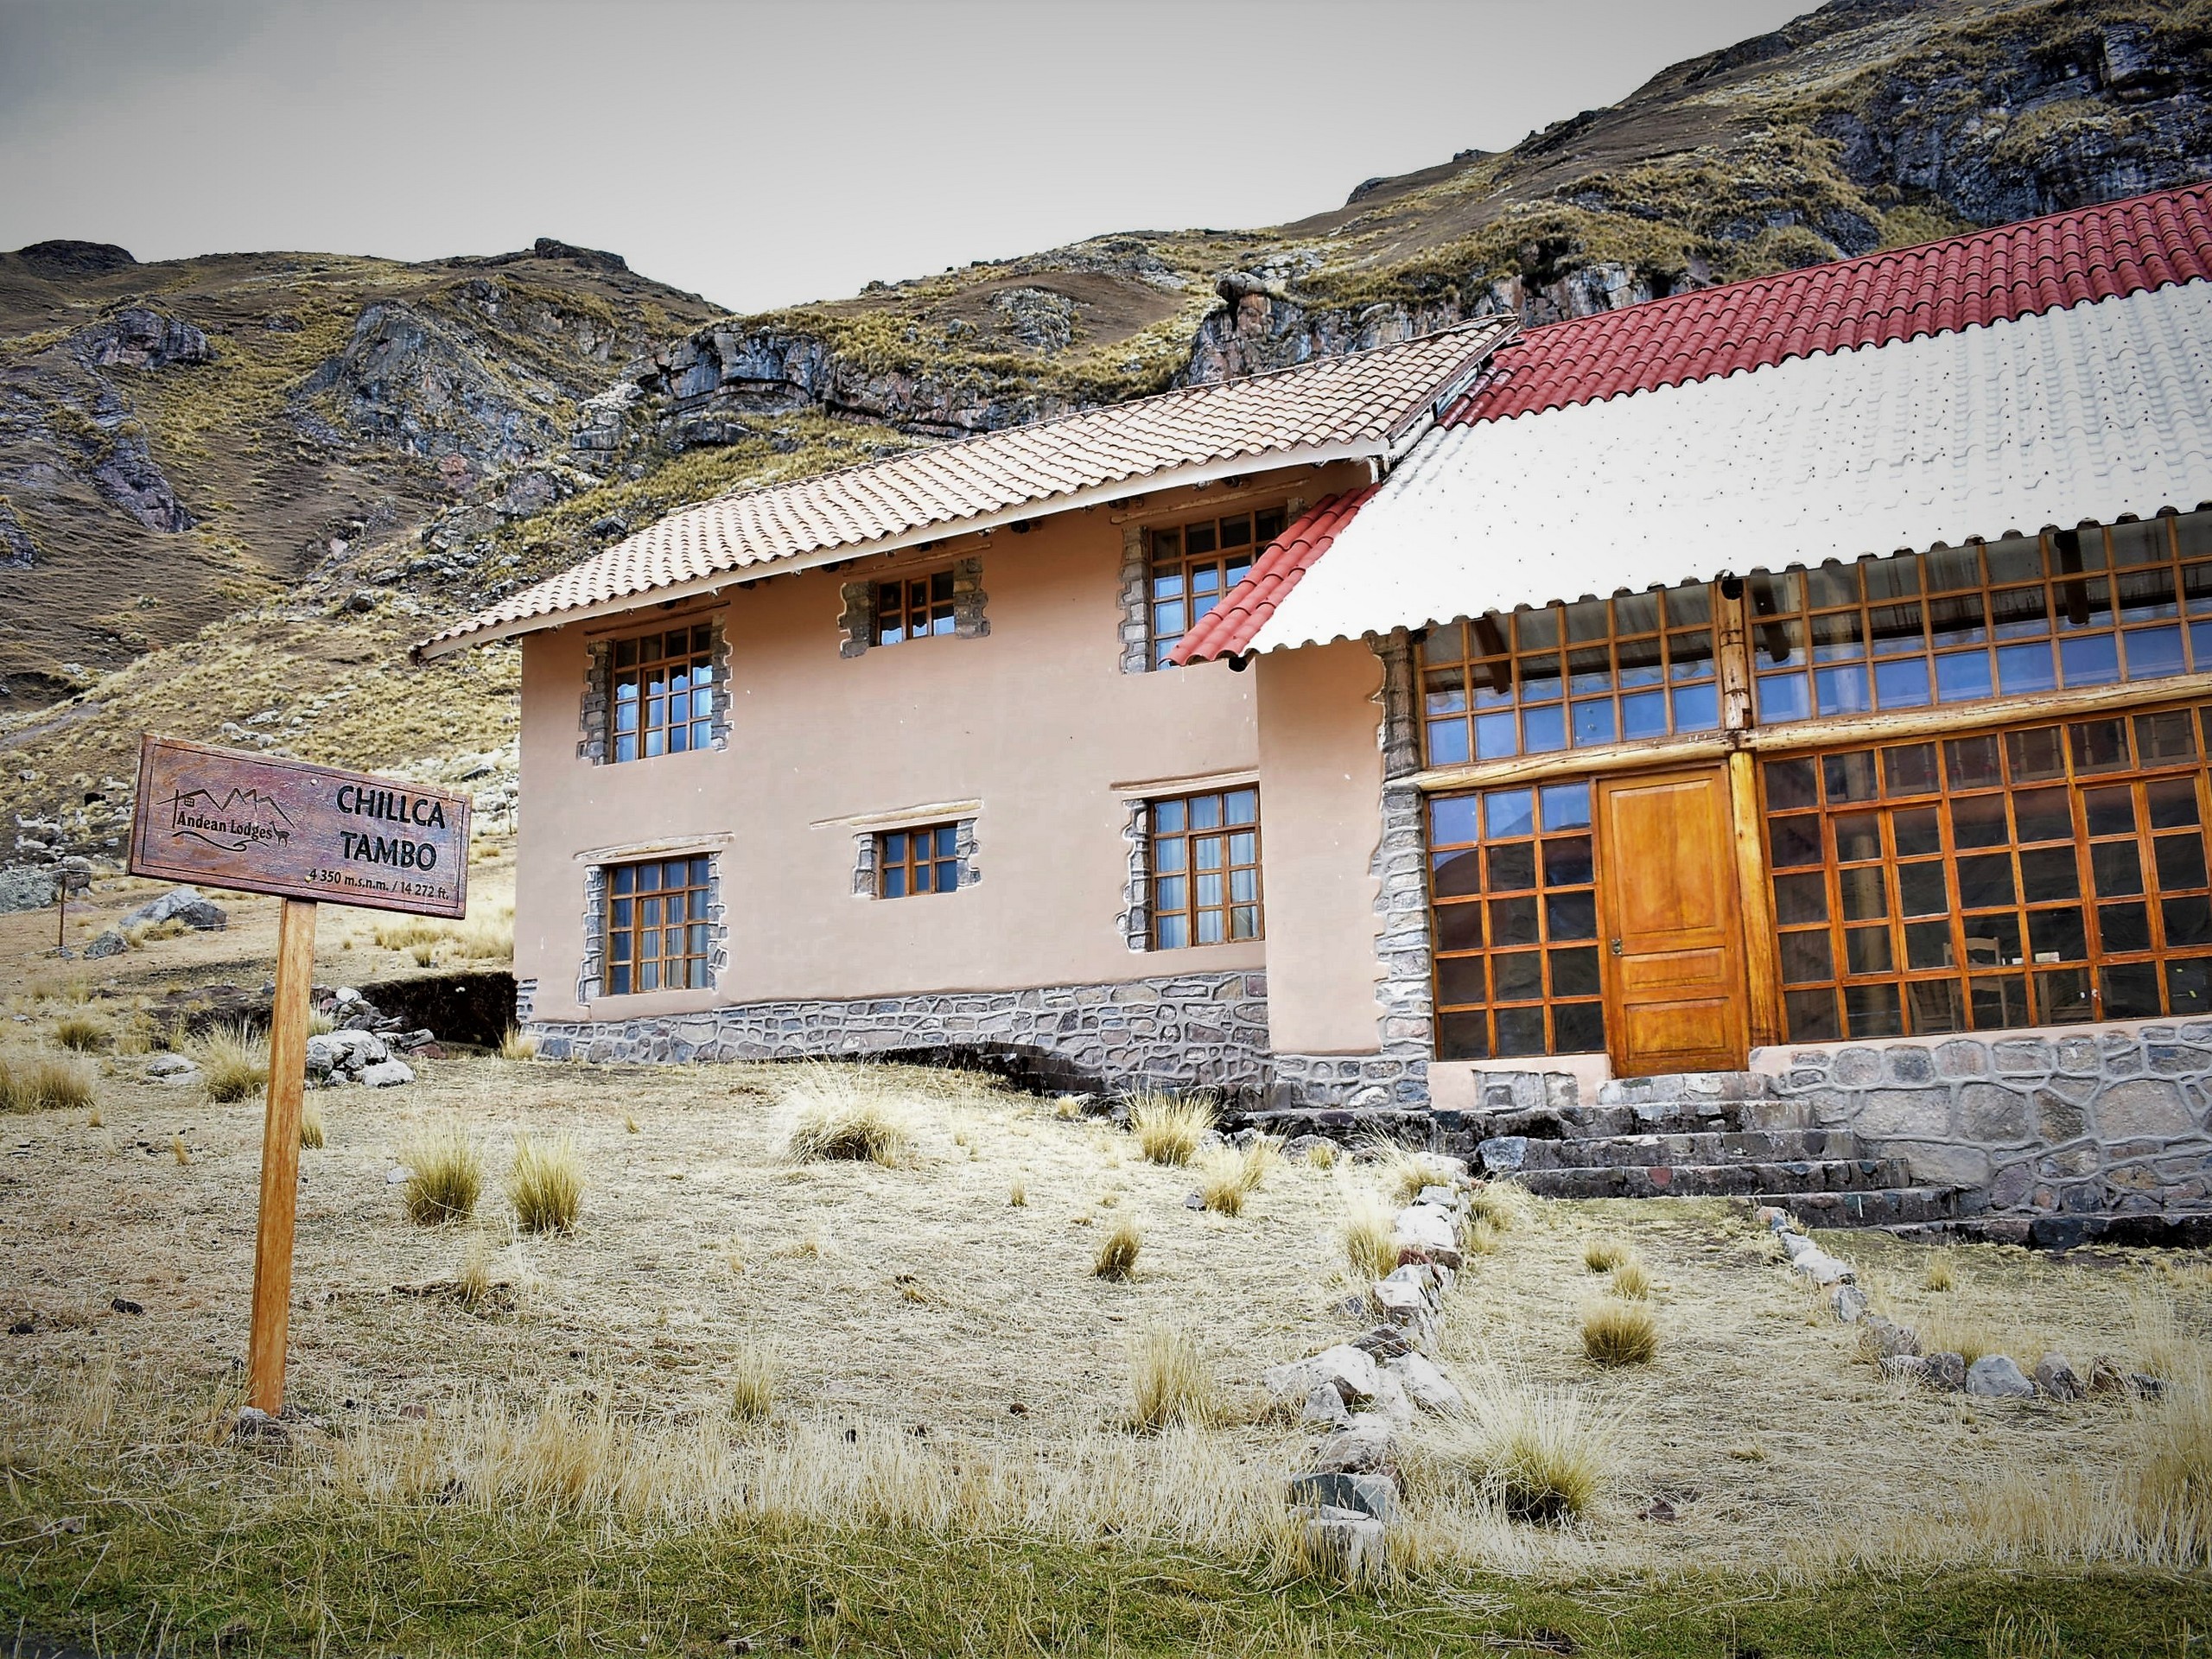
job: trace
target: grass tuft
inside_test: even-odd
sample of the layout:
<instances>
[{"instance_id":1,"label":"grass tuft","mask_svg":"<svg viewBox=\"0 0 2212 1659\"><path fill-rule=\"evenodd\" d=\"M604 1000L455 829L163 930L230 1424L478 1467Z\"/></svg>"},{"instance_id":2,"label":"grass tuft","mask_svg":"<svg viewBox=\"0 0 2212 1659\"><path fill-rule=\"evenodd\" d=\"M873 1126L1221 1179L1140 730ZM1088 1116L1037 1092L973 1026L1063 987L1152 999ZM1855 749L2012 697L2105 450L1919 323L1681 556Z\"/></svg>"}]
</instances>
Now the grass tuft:
<instances>
[{"instance_id":1,"label":"grass tuft","mask_svg":"<svg viewBox=\"0 0 2212 1659\"><path fill-rule=\"evenodd\" d=\"M191 1153L181 1133L173 1133L171 1148L175 1163L181 1167L188 1166L192 1161Z\"/></svg>"},{"instance_id":2,"label":"grass tuft","mask_svg":"<svg viewBox=\"0 0 2212 1659\"><path fill-rule=\"evenodd\" d=\"M302 1100L299 1122L300 1143L304 1149L323 1149L327 1143L327 1128L324 1114L320 1101L311 1096Z\"/></svg>"},{"instance_id":3,"label":"grass tuft","mask_svg":"<svg viewBox=\"0 0 2212 1659\"><path fill-rule=\"evenodd\" d=\"M784 1090L783 1102L798 1114L787 1141L788 1154L796 1160L861 1160L892 1167L910 1160L913 1148L912 1129L907 1113L889 1084L861 1068L808 1064Z\"/></svg>"},{"instance_id":4,"label":"grass tuft","mask_svg":"<svg viewBox=\"0 0 2212 1659\"><path fill-rule=\"evenodd\" d=\"M1218 1154L1208 1160L1201 1169L1199 1190L1203 1207L1210 1211L1232 1217L1241 1215L1247 1192L1243 1158L1232 1155Z\"/></svg>"},{"instance_id":5,"label":"grass tuft","mask_svg":"<svg viewBox=\"0 0 2212 1659\"><path fill-rule=\"evenodd\" d=\"M1010 1184L1008 1198L1009 1205L1013 1207L1025 1207L1028 1204L1026 1183L1018 1178Z\"/></svg>"},{"instance_id":6,"label":"grass tuft","mask_svg":"<svg viewBox=\"0 0 2212 1659\"><path fill-rule=\"evenodd\" d=\"M59 1018L53 1028L54 1039L63 1047L79 1053L94 1052L107 1046L110 1033L103 1022L86 1014L73 1013Z\"/></svg>"},{"instance_id":7,"label":"grass tuft","mask_svg":"<svg viewBox=\"0 0 2212 1659\"><path fill-rule=\"evenodd\" d=\"M51 1056L13 1059L0 1055L0 1111L14 1113L61 1109L86 1109L92 1107L94 1081L90 1069L83 1061Z\"/></svg>"},{"instance_id":8,"label":"grass tuft","mask_svg":"<svg viewBox=\"0 0 2212 1659\"><path fill-rule=\"evenodd\" d=\"M1630 1251L1615 1268L1611 1275L1611 1289L1617 1296L1632 1301L1644 1301L1649 1298L1652 1284L1648 1267L1641 1256Z\"/></svg>"},{"instance_id":9,"label":"grass tuft","mask_svg":"<svg viewBox=\"0 0 2212 1659\"><path fill-rule=\"evenodd\" d=\"M1128 1125L1147 1161L1167 1166L1189 1165L1202 1139L1212 1127L1215 1115L1213 1103L1202 1096L1176 1096L1150 1090L1132 1097Z\"/></svg>"},{"instance_id":10,"label":"grass tuft","mask_svg":"<svg viewBox=\"0 0 2212 1659\"><path fill-rule=\"evenodd\" d=\"M1126 1281L1133 1276L1141 1245L1141 1236L1133 1217L1123 1216L1116 1223L1103 1242L1095 1262L1093 1272L1099 1278L1114 1281Z\"/></svg>"},{"instance_id":11,"label":"grass tuft","mask_svg":"<svg viewBox=\"0 0 2212 1659\"><path fill-rule=\"evenodd\" d=\"M419 1224L429 1226L465 1218L473 1213L481 1192L484 1176L480 1152L459 1122L451 1120L422 1132L402 1156L411 1173L403 1189L403 1198L409 1217Z\"/></svg>"},{"instance_id":12,"label":"grass tuft","mask_svg":"<svg viewBox=\"0 0 2212 1659\"><path fill-rule=\"evenodd\" d=\"M1949 1293L1956 1287L1955 1267L1948 1252L1932 1253L1928 1261L1923 1281L1923 1289L1931 1293Z\"/></svg>"},{"instance_id":13,"label":"grass tuft","mask_svg":"<svg viewBox=\"0 0 2212 1659\"><path fill-rule=\"evenodd\" d=\"M1334 1142L1324 1141L1308 1148L1306 1153L1306 1160L1310 1167L1325 1173L1333 1168L1337 1160L1338 1150Z\"/></svg>"},{"instance_id":14,"label":"grass tuft","mask_svg":"<svg viewBox=\"0 0 2212 1659\"><path fill-rule=\"evenodd\" d=\"M1365 1192L1347 1196L1344 1211L1338 1224L1338 1236L1344 1250L1348 1268L1354 1278L1370 1281L1384 1277L1398 1265L1394 1212L1376 1196Z\"/></svg>"},{"instance_id":15,"label":"grass tuft","mask_svg":"<svg viewBox=\"0 0 2212 1659\"><path fill-rule=\"evenodd\" d=\"M1567 1390L1501 1384L1469 1396L1465 1411L1428 1421L1406 1440L1405 1458L1408 1477L1435 1490L1472 1488L1475 1495L1517 1521L1564 1524L1588 1513L1605 1491L1615 1435L1614 1422L1593 1413L1579 1394Z\"/></svg>"},{"instance_id":16,"label":"grass tuft","mask_svg":"<svg viewBox=\"0 0 2212 1659\"><path fill-rule=\"evenodd\" d=\"M486 1307L492 1300L493 1287L490 1263L490 1242L480 1225L471 1232L456 1268L454 1281L461 1303L473 1310Z\"/></svg>"},{"instance_id":17,"label":"grass tuft","mask_svg":"<svg viewBox=\"0 0 2212 1659\"><path fill-rule=\"evenodd\" d=\"M1476 1186L1469 1197L1470 1214L1487 1221L1500 1233L1509 1232L1533 1220L1537 1199L1524 1187L1511 1180L1492 1180Z\"/></svg>"},{"instance_id":18,"label":"grass tuft","mask_svg":"<svg viewBox=\"0 0 2212 1659\"><path fill-rule=\"evenodd\" d=\"M1130 1382L1135 1423L1143 1429L1158 1430L1175 1425L1210 1427L1220 1422L1224 1415L1217 1382L1194 1337L1188 1331L1157 1328L1140 1333L1132 1343Z\"/></svg>"},{"instance_id":19,"label":"grass tuft","mask_svg":"<svg viewBox=\"0 0 2212 1659\"><path fill-rule=\"evenodd\" d=\"M499 1057L505 1060L518 1062L531 1061L537 1058L539 1052L539 1039L537 1034L522 1031L518 1026L510 1024L502 1034L499 1047Z\"/></svg>"},{"instance_id":20,"label":"grass tuft","mask_svg":"<svg viewBox=\"0 0 2212 1659\"><path fill-rule=\"evenodd\" d=\"M1593 1301L1584 1307L1581 1322L1581 1339L1586 1357L1600 1366L1611 1367L1648 1363L1656 1356L1658 1342L1656 1319L1650 1309L1643 1304L1608 1297Z\"/></svg>"},{"instance_id":21,"label":"grass tuft","mask_svg":"<svg viewBox=\"0 0 2212 1659\"><path fill-rule=\"evenodd\" d=\"M731 1408L734 1416L745 1422L760 1422L772 1415L781 1373L780 1357L773 1348L762 1343L747 1342L740 1345L731 1357Z\"/></svg>"},{"instance_id":22,"label":"grass tuft","mask_svg":"<svg viewBox=\"0 0 2212 1659\"><path fill-rule=\"evenodd\" d=\"M200 1081L208 1099L219 1103L245 1100L266 1089L268 1079L268 1050L266 1039L241 1023L215 1028L186 1044L188 1054L201 1066Z\"/></svg>"},{"instance_id":23,"label":"grass tuft","mask_svg":"<svg viewBox=\"0 0 2212 1659\"><path fill-rule=\"evenodd\" d=\"M1605 1237L1593 1237L1585 1242L1582 1255L1584 1265L1591 1272L1603 1274L1611 1273L1621 1261L1632 1253L1630 1248L1620 1240Z\"/></svg>"},{"instance_id":24,"label":"grass tuft","mask_svg":"<svg viewBox=\"0 0 2212 1659\"><path fill-rule=\"evenodd\" d=\"M1255 1135L1243 1148L1240 1157L1239 1178L1247 1193L1259 1191L1268 1176L1282 1165L1282 1138L1263 1133Z\"/></svg>"},{"instance_id":25,"label":"grass tuft","mask_svg":"<svg viewBox=\"0 0 2212 1659\"><path fill-rule=\"evenodd\" d=\"M1422 1189L1429 1185L1447 1184L1447 1179L1424 1154L1388 1139L1375 1136L1363 1142L1359 1148L1360 1160L1373 1165L1381 1179L1384 1194L1401 1207L1414 1201Z\"/></svg>"},{"instance_id":26,"label":"grass tuft","mask_svg":"<svg viewBox=\"0 0 2212 1659\"><path fill-rule=\"evenodd\" d=\"M568 1232L573 1230L580 1216L584 1179L582 1161L571 1139L564 1134L548 1142L537 1142L525 1134L518 1137L506 1189L519 1225L524 1232Z\"/></svg>"}]
</instances>

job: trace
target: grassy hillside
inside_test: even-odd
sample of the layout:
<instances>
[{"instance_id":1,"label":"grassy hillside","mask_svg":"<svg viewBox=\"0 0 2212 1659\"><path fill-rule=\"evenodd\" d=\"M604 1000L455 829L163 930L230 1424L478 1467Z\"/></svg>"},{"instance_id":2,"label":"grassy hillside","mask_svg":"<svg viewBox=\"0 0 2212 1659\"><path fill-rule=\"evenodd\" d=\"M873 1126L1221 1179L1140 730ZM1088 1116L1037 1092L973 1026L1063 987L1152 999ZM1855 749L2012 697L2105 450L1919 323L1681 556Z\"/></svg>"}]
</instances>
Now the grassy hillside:
<instances>
[{"instance_id":1,"label":"grassy hillside","mask_svg":"<svg viewBox=\"0 0 2212 1659\"><path fill-rule=\"evenodd\" d=\"M0 810L26 821L0 861L104 848L143 727L373 766L506 776L514 674L505 657L410 669L400 647L480 603L552 572L684 503L969 431L1380 342L1488 311L1516 310L1529 324L2212 175L2212 0L1840 0L1770 35L1669 68L1619 105L1561 121L1513 147L1362 185L1342 207L1271 230L1134 232L869 289L852 298L740 318L629 271L619 258L545 241L526 253L416 264L322 255L230 255L149 265L95 244L51 244L0 256Z\"/></svg>"}]
</instances>

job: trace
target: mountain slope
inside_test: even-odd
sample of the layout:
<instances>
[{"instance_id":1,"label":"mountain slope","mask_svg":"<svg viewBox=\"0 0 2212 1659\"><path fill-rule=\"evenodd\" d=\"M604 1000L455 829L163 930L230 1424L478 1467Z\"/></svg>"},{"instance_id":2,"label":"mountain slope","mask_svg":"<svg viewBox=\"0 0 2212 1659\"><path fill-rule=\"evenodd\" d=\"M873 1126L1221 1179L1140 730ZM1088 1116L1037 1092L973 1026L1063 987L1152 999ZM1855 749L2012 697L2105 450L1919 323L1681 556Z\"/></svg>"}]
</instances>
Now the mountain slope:
<instances>
[{"instance_id":1,"label":"mountain slope","mask_svg":"<svg viewBox=\"0 0 2212 1659\"><path fill-rule=\"evenodd\" d=\"M1128 232L759 316L735 317L630 272L614 257L543 242L527 253L414 265L318 255L224 256L149 266L99 245L50 244L0 257L0 808L19 817L15 857L101 849L114 838L142 727L440 777L485 770L494 793L511 786L512 654L409 670L401 649L462 609L551 572L686 501L1084 405L1360 347L1500 309L1541 321L2212 175L2212 0L1840 0L1770 35L1668 68L1618 105L1562 121L1511 148L1361 185L1342 207L1271 231Z\"/></svg>"}]
</instances>

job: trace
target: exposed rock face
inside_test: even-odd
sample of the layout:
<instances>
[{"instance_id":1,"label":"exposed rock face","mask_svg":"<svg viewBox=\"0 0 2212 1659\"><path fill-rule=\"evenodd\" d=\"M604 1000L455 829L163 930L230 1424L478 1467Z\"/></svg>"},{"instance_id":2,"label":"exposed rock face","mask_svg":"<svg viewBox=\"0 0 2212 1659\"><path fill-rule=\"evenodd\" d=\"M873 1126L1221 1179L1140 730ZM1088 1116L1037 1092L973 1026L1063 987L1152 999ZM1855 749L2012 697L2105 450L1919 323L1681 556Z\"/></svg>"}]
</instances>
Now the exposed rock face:
<instances>
[{"instance_id":1,"label":"exposed rock face","mask_svg":"<svg viewBox=\"0 0 2212 1659\"><path fill-rule=\"evenodd\" d=\"M0 568L28 569L37 562L37 549L29 531L11 503L0 496Z\"/></svg>"},{"instance_id":2,"label":"exposed rock face","mask_svg":"<svg viewBox=\"0 0 2212 1659\"><path fill-rule=\"evenodd\" d=\"M1917 60L1881 73L1855 109L1821 117L1815 130L1840 144L1839 162L1855 183L1928 193L1975 223L1996 223L2142 193L2212 174L2212 65L2177 8L2164 21L2120 21L2068 29L2037 41L1998 35L1980 61Z\"/></svg>"},{"instance_id":3,"label":"exposed rock face","mask_svg":"<svg viewBox=\"0 0 2212 1659\"><path fill-rule=\"evenodd\" d=\"M16 251L16 256L44 274L60 276L93 274L128 268L137 263L128 251L114 245L65 239L54 239L34 244Z\"/></svg>"},{"instance_id":4,"label":"exposed rock face","mask_svg":"<svg viewBox=\"0 0 2212 1659\"><path fill-rule=\"evenodd\" d=\"M302 391L326 398L343 423L356 432L413 455L456 460L454 481L464 486L493 467L517 464L553 448L560 431L544 408L528 406L519 388L482 360L446 323L412 304L391 301L364 308L344 349L307 376Z\"/></svg>"},{"instance_id":5,"label":"exposed rock face","mask_svg":"<svg viewBox=\"0 0 2212 1659\"><path fill-rule=\"evenodd\" d=\"M204 332L200 327L149 306L131 306L101 321L78 331L72 338L72 347L86 367L123 366L151 369L213 362L215 355Z\"/></svg>"}]
</instances>

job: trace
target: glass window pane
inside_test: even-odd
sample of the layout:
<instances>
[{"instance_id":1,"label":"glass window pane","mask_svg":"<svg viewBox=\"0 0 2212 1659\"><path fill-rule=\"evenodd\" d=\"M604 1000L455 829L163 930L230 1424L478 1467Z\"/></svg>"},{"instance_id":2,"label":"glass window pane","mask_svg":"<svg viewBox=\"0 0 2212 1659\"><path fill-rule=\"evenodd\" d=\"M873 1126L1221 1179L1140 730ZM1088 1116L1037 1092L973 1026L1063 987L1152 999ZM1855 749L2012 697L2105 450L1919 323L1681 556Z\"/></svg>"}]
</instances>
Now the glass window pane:
<instances>
[{"instance_id":1,"label":"glass window pane","mask_svg":"<svg viewBox=\"0 0 2212 1659\"><path fill-rule=\"evenodd\" d=\"M2025 901L2031 904L2079 898L2079 874L2075 849L2071 846L2024 850L2018 855L2021 885Z\"/></svg>"},{"instance_id":2,"label":"glass window pane","mask_svg":"<svg viewBox=\"0 0 2212 1659\"><path fill-rule=\"evenodd\" d=\"M1851 928L1845 931L1847 970L1853 975L1891 972L1892 966L1891 938L1887 926Z\"/></svg>"},{"instance_id":3,"label":"glass window pane","mask_svg":"<svg viewBox=\"0 0 2212 1659\"><path fill-rule=\"evenodd\" d=\"M1587 827L1591 822L1591 787L1586 782L1548 786L1540 791L1542 827L1548 831Z\"/></svg>"},{"instance_id":4,"label":"glass window pane","mask_svg":"<svg viewBox=\"0 0 2212 1659\"><path fill-rule=\"evenodd\" d=\"M1815 761L1808 759L1769 761L1763 769L1770 810L1785 810L1815 806L1818 803L1818 771Z\"/></svg>"},{"instance_id":5,"label":"glass window pane","mask_svg":"<svg viewBox=\"0 0 2212 1659\"><path fill-rule=\"evenodd\" d=\"M2206 866L2202 837L2195 832L2158 837L2154 843L2158 886L2164 893L2206 887Z\"/></svg>"},{"instance_id":6,"label":"glass window pane","mask_svg":"<svg viewBox=\"0 0 2212 1659\"><path fill-rule=\"evenodd\" d=\"M1494 1001L1529 1001L1542 996L1541 956L1534 950L1493 954L1491 958Z\"/></svg>"},{"instance_id":7,"label":"glass window pane","mask_svg":"<svg viewBox=\"0 0 2212 1659\"><path fill-rule=\"evenodd\" d=\"M1470 795L1431 798L1430 805L1430 831L1432 845L1469 844L1478 838L1477 797Z\"/></svg>"},{"instance_id":8,"label":"glass window pane","mask_svg":"<svg viewBox=\"0 0 2212 1659\"><path fill-rule=\"evenodd\" d=\"M2037 963L2056 963L2085 960L2088 953L2082 912L2077 908L2031 911L2027 918L2028 950Z\"/></svg>"},{"instance_id":9,"label":"glass window pane","mask_svg":"<svg viewBox=\"0 0 2212 1659\"><path fill-rule=\"evenodd\" d=\"M2098 937L2101 950L2108 953L2147 951L2152 948L2148 906L2139 902L2100 906L2098 912Z\"/></svg>"},{"instance_id":10,"label":"glass window pane","mask_svg":"<svg viewBox=\"0 0 2212 1659\"><path fill-rule=\"evenodd\" d=\"M1843 990L1849 1034L1855 1039L1904 1035L1899 988L1894 984L1847 986Z\"/></svg>"},{"instance_id":11,"label":"glass window pane","mask_svg":"<svg viewBox=\"0 0 2212 1659\"><path fill-rule=\"evenodd\" d=\"M1587 892L1548 894L1544 903L1548 938L1554 943L1595 938L1597 931L1594 893Z\"/></svg>"},{"instance_id":12,"label":"glass window pane","mask_svg":"<svg viewBox=\"0 0 2212 1659\"><path fill-rule=\"evenodd\" d=\"M1485 958L1479 957L1442 958L1437 963L1437 995L1440 1005L1449 1006L1478 1005L1486 1001L1485 979Z\"/></svg>"},{"instance_id":13,"label":"glass window pane","mask_svg":"<svg viewBox=\"0 0 2212 1659\"><path fill-rule=\"evenodd\" d=\"M1888 916L1886 886L1884 871L1878 866L1864 866L1837 871L1843 918L1848 921L1873 920Z\"/></svg>"},{"instance_id":14,"label":"glass window pane","mask_svg":"<svg viewBox=\"0 0 2212 1659\"><path fill-rule=\"evenodd\" d=\"M1479 1059L1491 1058L1487 1014L1480 1012L1463 1014L1446 1014L1438 1020L1439 1058L1448 1059Z\"/></svg>"},{"instance_id":15,"label":"glass window pane","mask_svg":"<svg viewBox=\"0 0 2212 1659\"><path fill-rule=\"evenodd\" d=\"M1782 978L1785 985L1826 981L1834 977L1831 941L1827 929L1798 932L1785 932L1779 936Z\"/></svg>"},{"instance_id":16,"label":"glass window pane","mask_svg":"<svg viewBox=\"0 0 2212 1659\"><path fill-rule=\"evenodd\" d=\"M1774 877L1776 923L1785 925L1820 922L1827 919L1827 902L1825 878L1818 872Z\"/></svg>"},{"instance_id":17,"label":"glass window pane","mask_svg":"<svg viewBox=\"0 0 2212 1659\"><path fill-rule=\"evenodd\" d=\"M2091 862L2094 889L2099 897L2132 895L2143 892L2141 867L2139 849L2133 842L2096 843L2091 847Z\"/></svg>"},{"instance_id":18,"label":"glass window pane","mask_svg":"<svg viewBox=\"0 0 2212 1659\"><path fill-rule=\"evenodd\" d=\"M2023 842L2069 840L2074 833L2072 813L2068 791L2059 788L2018 791L2012 797L2018 840Z\"/></svg>"},{"instance_id":19,"label":"glass window pane","mask_svg":"<svg viewBox=\"0 0 2212 1659\"><path fill-rule=\"evenodd\" d=\"M1785 1008L1789 1039L1795 1042L1815 1042L1835 1040L1843 1035L1838 1014L1836 993L1832 989L1790 992L1785 995Z\"/></svg>"},{"instance_id":20,"label":"glass window pane","mask_svg":"<svg viewBox=\"0 0 2212 1659\"><path fill-rule=\"evenodd\" d=\"M1487 887L1493 892L1531 888L1536 887L1535 848L1532 842L1519 842L1490 846L1486 855Z\"/></svg>"},{"instance_id":21,"label":"glass window pane","mask_svg":"<svg viewBox=\"0 0 2212 1659\"><path fill-rule=\"evenodd\" d=\"M2152 1018L2159 1014L2159 969L2155 963L2107 963L2100 974L2102 999L2101 1017L2110 1020Z\"/></svg>"},{"instance_id":22,"label":"glass window pane","mask_svg":"<svg viewBox=\"0 0 2212 1659\"><path fill-rule=\"evenodd\" d=\"M1938 810L1933 806L1895 810L1890 815L1894 855L1900 858L1936 855L1942 850L1942 836Z\"/></svg>"},{"instance_id":23,"label":"glass window pane","mask_svg":"<svg viewBox=\"0 0 2212 1659\"><path fill-rule=\"evenodd\" d=\"M1534 944L1539 942L1538 900L1534 896L1491 900L1488 906L1491 949L1520 944Z\"/></svg>"},{"instance_id":24,"label":"glass window pane","mask_svg":"<svg viewBox=\"0 0 2212 1659\"><path fill-rule=\"evenodd\" d=\"M1966 1010L1959 981L1949 978L1941 980L1910 982L1904 987L1910 1029L1915 1034L1937 1034L1967 1029Z\"/></svg>"}]
</instances>

